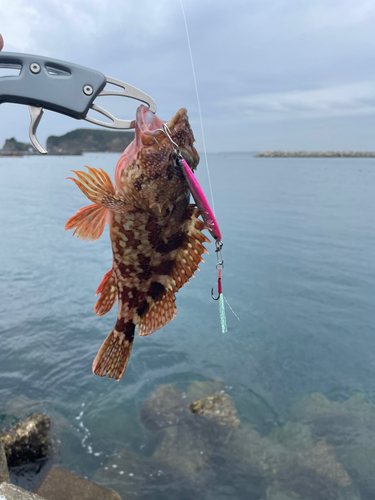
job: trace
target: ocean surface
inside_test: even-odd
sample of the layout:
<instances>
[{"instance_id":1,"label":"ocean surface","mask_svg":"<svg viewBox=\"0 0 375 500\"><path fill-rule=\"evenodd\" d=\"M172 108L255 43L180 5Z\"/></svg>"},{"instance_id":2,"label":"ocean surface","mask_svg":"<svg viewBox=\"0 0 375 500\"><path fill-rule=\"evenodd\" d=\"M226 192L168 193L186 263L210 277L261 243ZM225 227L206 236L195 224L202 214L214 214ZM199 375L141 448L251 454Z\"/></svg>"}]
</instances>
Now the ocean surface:
<instances>
[{"instance_id":1,"label":"ocean surface","mask_svg":"<svg viewBox=\"0 0 375 500\"><path fill-rule=\"evenodd\" d=\"M125 499L275 499L280 489L294 499L369 499L375 497L375 314L375 163L374 159L254 158L252 154L212 154L208 156L216 214L223 235L224 249L223 292L240 320L227 309L228 333L221 333L218 302L211 300L211 287L216 291L217 276L214 245L207 245L209 252L196 275L177 295L178 315L170 324L146 338L136 337L126 373L120 382L92 375L92 360L116 321L117 305L104 317L94 315L95 291L112 264L108 230L95 243L79 240L63 229L66 221L80 208L90 203L67 176L86 165L104 169L113 177L117 154L88 154L82 157L50 157L0 158L0 426L5 427L34 412L43 411L51 416L57 449L52 461L64 468L117 490ZM219 444L209 435L221 432L187 424L179 439L169 432L178 425L155 430L142 415L145 401L163 384L174 385L183 398L209 394L211 386L229 395L237 411L241 429L231 430ZM253 438L266 447L269 463L275 462L282 445L291 457L296 449L302 450L291 474L259 465L251 444ZM270 438L289 425L307 430L310 446L301 440L295 449L289 442ZM21 468L11 473L13 482L32 489L50 465L40 462L36 478ZM329 477L310 459L319 447L326 446L332 470L337 472ZM196 174L209 199L208 176L203 159ZM245 448L239 453L232 441L241 431ZM184 436L189 436L190 448L183 445Z\"/></svg>"}]
</instances>

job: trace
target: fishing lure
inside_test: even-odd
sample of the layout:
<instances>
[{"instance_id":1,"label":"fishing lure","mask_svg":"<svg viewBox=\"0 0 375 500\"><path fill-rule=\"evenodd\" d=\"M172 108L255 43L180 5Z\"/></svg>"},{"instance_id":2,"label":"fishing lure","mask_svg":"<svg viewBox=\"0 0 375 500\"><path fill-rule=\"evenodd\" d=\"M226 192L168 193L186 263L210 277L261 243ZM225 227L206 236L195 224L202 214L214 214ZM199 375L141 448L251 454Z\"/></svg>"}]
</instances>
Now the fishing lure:
<instances>
[{"instance_id":1,"label":"fishing lure","mask_svg":"<svg viewBox=\"0 0 375 500\"><path fill-rule=\"evenodd\" d=\"M182 171L187 182L192 195L198 207L202 212L202 217L215 241L217 260L216 268L218 271L218 298L213 297L213 288L211 291L211 295L214 300L219 300L219 312L222 334L227 332L227 325L224 300L239 321L238 317L234 312L222 293L221 274L224 267L224 263L222 253L222 249L223 245L221 232L215 216L210 206L204 193L195 176L182 155L177 144L172 139L170 131L167 125L163 124L162 130L169 140L177 157L176 162L178 166Z\"/></svg>"}]
</instances>

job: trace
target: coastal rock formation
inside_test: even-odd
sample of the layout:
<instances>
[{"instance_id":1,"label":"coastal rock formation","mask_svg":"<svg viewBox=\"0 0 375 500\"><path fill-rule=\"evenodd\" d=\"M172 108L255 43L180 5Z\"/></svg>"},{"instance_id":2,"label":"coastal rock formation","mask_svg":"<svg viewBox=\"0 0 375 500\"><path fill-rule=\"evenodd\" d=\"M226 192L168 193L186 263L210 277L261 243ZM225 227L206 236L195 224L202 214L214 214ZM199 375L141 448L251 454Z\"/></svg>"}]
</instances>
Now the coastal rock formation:
<instances>
[{"instance_id":1,"label":"coastal rock formation","mask_svg":"<svg viewBox=\"0 0 375 500\"><path fill-rule=\"evenodd\" d=\"M48 456L51 446L48 434L50 423L50 419L47 415L41 414L37 414L19 423L0 435L0 441L4 447L9 467L17 466L24 463L32 462L38 459Z\"/></svg>"},{"instance_id":2,"label":"coastal rock formation","mask_svg":"<svg viewBox=\"0 0 375 500\"><path fill-rule=\"evenodd\" d=\"M1 442L0 443L0 483L4 482L8 482L10 481L8 468L6 456L4 448Z\"/></svg>"},{"instance_id":3,"label":"coastal rock formation","mask_svg":"<svg viewBox=\"0 0 375 500\"><path fill-rule=\"evenodd\" d=\"M60 155L67 154L81 154L84 152L123 152L126 147L131 143L134 138L134 131L111 131L99 129L78 129L61 136L50 136L47 140L47 149L50 155L56 154Z\"/></svg>"},{"instance_id":4,"label":"coastal rock formation","mask_svg":"<svg viewBox=\"0 0 375 500\"><path fill-rule=\"evenodd\" d=\"M46 500L106 500L121 500L119 494L110 488L104 487L77 475L59 468L52 468L46 475L36 489L35 492Z\"/></svg>"},{"instance_id":5,"label":"coastal rock formation","mask_svg":"<svg viewBox=\"0 0 375 500\"><path fill-rule=\"evenodd\" d=\"M40 497L40 496L25 490L15 485L6 483L2 483L0 486L0 499L3 500L47 500Z\"/></svg>"}]
</instances>

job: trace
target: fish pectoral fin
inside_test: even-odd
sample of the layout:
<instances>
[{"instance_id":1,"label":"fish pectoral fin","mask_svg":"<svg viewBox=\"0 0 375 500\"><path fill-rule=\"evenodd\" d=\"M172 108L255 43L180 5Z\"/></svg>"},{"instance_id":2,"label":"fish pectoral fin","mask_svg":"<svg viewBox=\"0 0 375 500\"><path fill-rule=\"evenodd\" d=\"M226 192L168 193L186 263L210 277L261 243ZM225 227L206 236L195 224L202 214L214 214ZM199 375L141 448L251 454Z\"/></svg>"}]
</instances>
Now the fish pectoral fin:
<instances>
[{"instance_id":1,"label":"fish pectoral fin","mask_svg":"<svg viewBox=\"0 0 375 500\"><path fill-rule=\"evenodd\" d=\"M116 283L116 279L112 267L112 269L105 274L102 281L99 286L96 295L101 294L99 298L94 307L94 310L97 315L104 315L112 308L116 301L118 295Z\"/></svg>"},{"instance_id":2,"label":"fish pectoral fin","mask_svg":"<svg viewBox=\"0 0 375 500\"><path fill-rule=\"evenodd\" d=\"M161 328L175 317L177 313L177 309L175 303L175 294L170 290L166 290L160 298L155 301L150 303L148 311L142 316L138 325L137 326L137 333L141 336L147 336Z\"/></svg>"},{"instance_id":3,"label":"fish pectoral fin","mask_svg":"<svg viewBox=\"0 0 375 500\"><path fill-rule=\"evenodd\" d=\"M134 209L133 205L121 195L116 195L115 189L109 176L104 170L87 167L88 172L76 171L71 171L77 175L78 179L68 177L68 179L73 180L79 188L87 197L91 201L106 208L120 213L130 211Z\"/></svg>"},{"instance_id":4,"label":"fish pectoral fin","mask_svg":"<svg viewBox=\"0 0 375 500\"><path fill-rule=\"evenodd\" d=\"M107 337L99 350L97 355L94 360L92 368L94 374L103 377L107 375L111 378L115 377L118 382L121 379L125 371L128 362L134 339L134 324L132 330L125 332L119 332L114 329Z\"/></svg>"},{"instance_id":5,"label":"fish pectoral fin","mask_svg":"<svg viewBox=\"0 0 375 500\"><path fill-rule=\"evenodd\" d=\"M103 232L108 219L109 210L97 204L93 204L81 209L72 217L68 221L65 226L65 230L75 229L73 236L75 235L80 239L91 241L98 239Z\"/></svg>"}]
</instances>

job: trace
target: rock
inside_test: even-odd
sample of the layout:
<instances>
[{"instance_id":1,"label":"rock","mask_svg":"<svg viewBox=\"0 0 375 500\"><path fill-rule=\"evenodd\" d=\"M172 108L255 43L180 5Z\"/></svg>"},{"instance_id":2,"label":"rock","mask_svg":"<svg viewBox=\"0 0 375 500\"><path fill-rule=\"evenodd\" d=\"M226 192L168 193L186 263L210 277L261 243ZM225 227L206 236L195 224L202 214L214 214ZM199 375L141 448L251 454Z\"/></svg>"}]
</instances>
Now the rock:
<instances>
[{"instance_id":1,"label":"rock","mask_svg":"<svg viewBox=\"0 0 375 500\"><path fill-rule=\"evenodd\" d=\"M340 486L324 477L319 475L314 470L303 468L297 465L296 467L290 469L287 474L277 480L273 485L274 489L273 493L281 495L281 493L288 495L285 499L294 499L295 497L302 500L361 500L361 496L356 485L352 484L345 487Z\"/></svg>"},{"instance_id":2,"label":"rock","mask_svg":"<svg viewBox=\"0 0 375 500\"><path fill-rule=\"evenodd\" d=\"M50 425L50 419L47 415L39 414L31 417L17 424L7 431L0 435L0 441L4 447L9 467L11 467L36 460L48 456L51 447L48 433Z\"/></svg>"},{"instance_id":3,"label":"rock","mask_svg":"<svg viewBox=\"0 0 375 500\"><path fill-rule=\"evenodd\" d=\"M46 500L106 500L122 500L117 492L109 488L101 486L93 482L71 473L63 469L57 468L52 468L46 475L36 489L35 492Z\"/></svg>"},{"instance_id":4,"label":"rock","mask_svg":"<svg viewBox=\"0 0 375 500\"><path fill-rule=\"evenodd\" d=\"M300 451L313 448L314 444L311 433L311 429L309 425L291 422L287 422L284 426L274 428L269 435L268 438L272 441L284 446L289 450Z\"/></svg>"},{"instance_id":5,"label":"rock","mask_svg":"<svg viewBox=\"0 0 375 500\"><path fill-rule=\"evenodd\" d=\"M368 498L375 498L375 448L371 447L367 447L362 445L363 446L348 447L345 449L337 449L337 453L341 461L352 476L356 478L356 483L360 484L361 491L363 490Z\"/></svg>"},{"instance_id":6,"label":"rock","mask_svg":"<svg viewBox=\"0 0 375 500\"><path fill-rule=\"evenodd\" d=\"M210 396L217 392L223 391L224 387L224 383L220 380L206 380L204 381L193 381L188 387L186 391L186 396L189 401L190 402Z\"/></svg>"},{"instance_id":7,"label":"rock","mask_svg":"<svg viewBox=\"0 0 375 500\"><path fill-rule=\"evenodd\" d=\"M291 412L294 419L300 421L312 421L319 417L330 415L349 415L356 418L358 422L366 422L375 421L375 408L372 404L368 402L362 394L357 393L347 400L341 403L328 400L322 393L313 393L303 398L291 408Z\"/></svg>"},{"instance_id":8,"label":"rock","mask_svg":"<svg viewBox=\"0 0 375 500\"><path fill-rule=\"evenodd\" d=\"M300 500L301 498L297 493L284 491L280 488L278 481L276 481L273 483L267 488L266 493L266 500Z\"/></svg>"},{"instance_id":9,"label":"rock","mask_svg":"<svg viewBox=\"0 0 375 500\"><path fill-rule=\"evenodd\" d=\"M174 425L178 424L189 412L188 403L181 390L170 384L164 384L166 385L161 385L150 394L144 403L141 409L141 421L150 430L154 431Z\"/></svg>"},{"instance_id":10,"label":"rock","mask_svg":"<svg viewBox=\"0 0 375 500\"><path fill-rule=\"evenodd\" d=\"M153 455L153 459L165 463L171 468L175 468L181 472L194 482L200 477L210 456L211 451L207 443L188 428L178 426L166 429L164 438L156 449Z\"/></svg>"},{"instance_id":11,"label":"rock","mask_svg":"<svg viewBox=\"0 0 375 500\"><path fill-rule=\"evenodd\" d=\"M267 438L263 437L249 425L243 423L239 429L235 431L229 444L230 453L235 459L247 462L264 476L276 477L284 474L292 467L296 464L297 457L295 453L290 452L284 447L272 441Z\"/></svg>"},{"instance_id":12,"label":"rock","mask_svg":"<svg viewBox=\"0 0 375 500\"><path fill-rule=\"evenodd\" d=\"M196 414L202 415L206 418L214 421L220 425L229 428L235 429L239 427L240 421L237 417L237 411L230 396L225 393L215 393L214 395L192 402L190 406L191 411Z\"/></svg>"},{"instance_id":13,"label":"rock","mask_svg":"<svg viewBox=\"0 0 375 500\"><path fill-rule=\"evenodd\" d=\"M2 483L0 486L0 500L43 500L43 498L33 493L27 491L17 486L10 484L6 483Z\"/></svg>"},{"instance_id":14,"label":"rock","mask_svg":"<svg viewBox=\"0 0 375 500\"><path fill-rule=\"evenodd\" d=\"M8 468L6 456L4 448L1 442L0 443L0 483L4 482L8 482L10 481Z\"/></svg>"},{"instance_id":15,"label":"rock","mask_svg":"<svg viewBox=\"0 0 375 500\"><path fill-rule=\"evenodd\" d=\"M265 157L267 158L272 157L299 158L303 157L312 158L352 158L352 157L359 158L371 158L375 157L375 152L366 152L344 151L320 151L316 152L298 151L263 151L254 156L257 158L260 157Z\"/></svg>"},{"instance_id":16,"label":"rock","mask_svg":"<svg viewBox=\"0 0 375 500\"><path fill-rule=\"evenodd\" d=\"M349 486L352 482L348 474L341 463L338 462L334 449L323 440L318 442L314 448L306 452L299 453L298 458L298 464L305 468L313 470L319 475L324 477L330 481L337 484L342 487Z\"/></svg>"}]
</instances>

